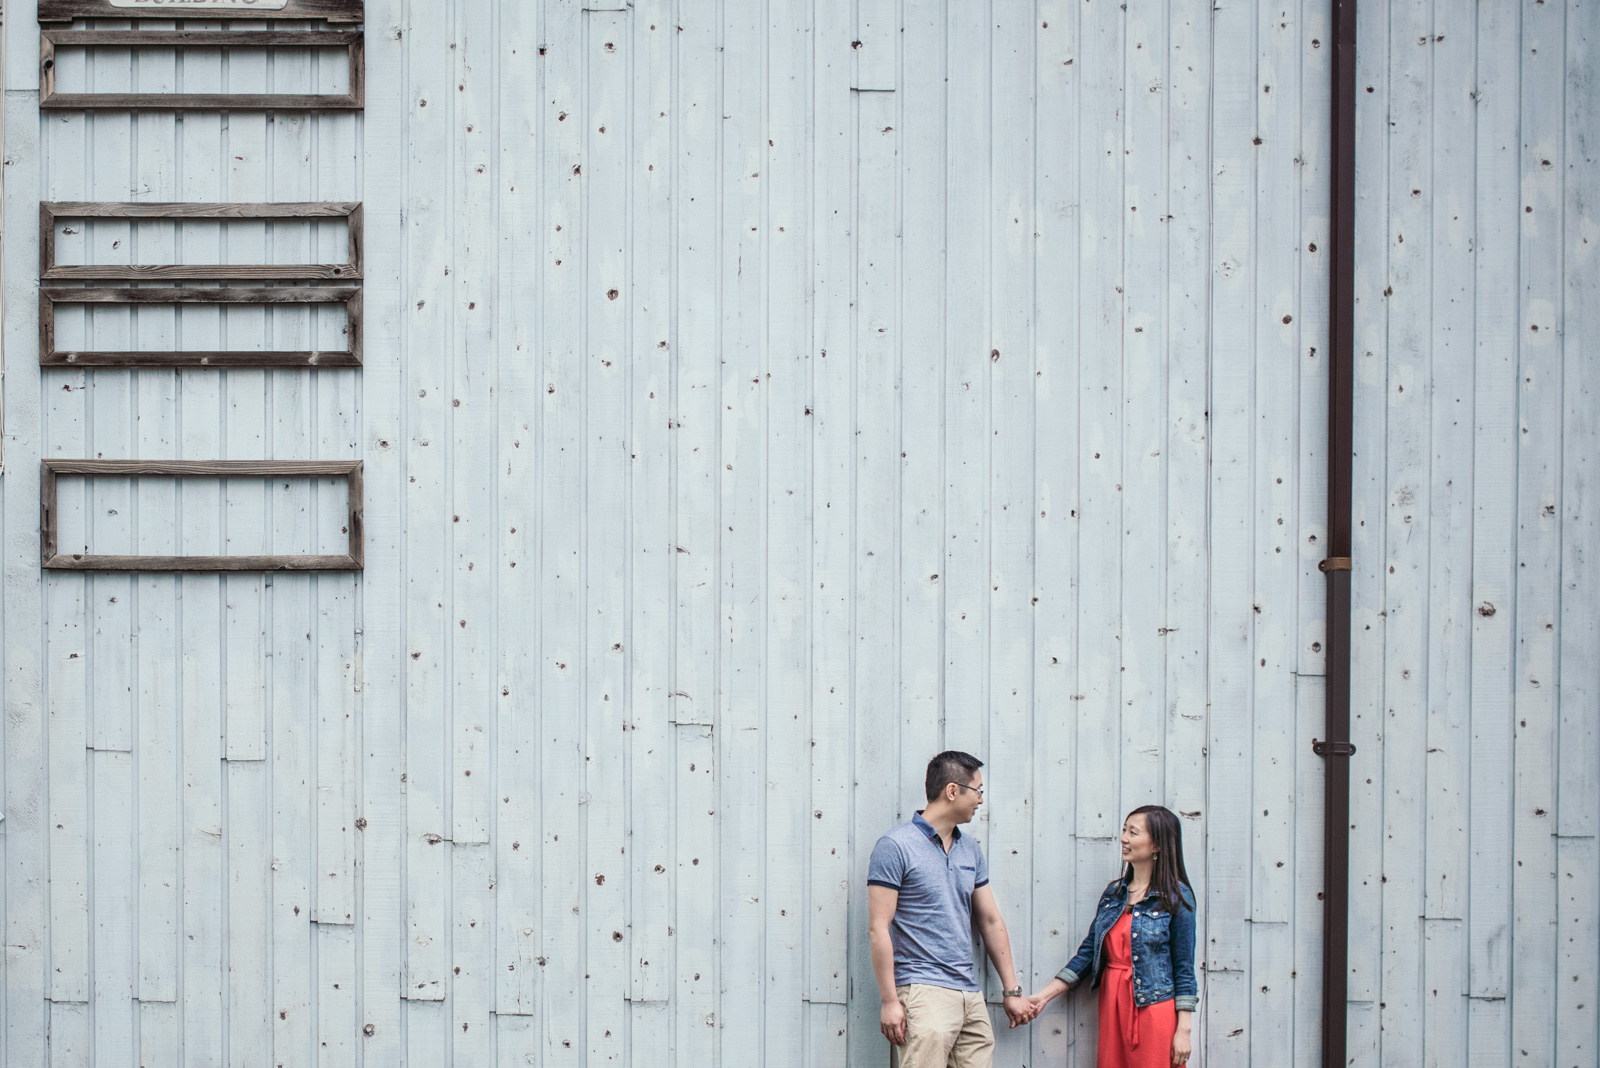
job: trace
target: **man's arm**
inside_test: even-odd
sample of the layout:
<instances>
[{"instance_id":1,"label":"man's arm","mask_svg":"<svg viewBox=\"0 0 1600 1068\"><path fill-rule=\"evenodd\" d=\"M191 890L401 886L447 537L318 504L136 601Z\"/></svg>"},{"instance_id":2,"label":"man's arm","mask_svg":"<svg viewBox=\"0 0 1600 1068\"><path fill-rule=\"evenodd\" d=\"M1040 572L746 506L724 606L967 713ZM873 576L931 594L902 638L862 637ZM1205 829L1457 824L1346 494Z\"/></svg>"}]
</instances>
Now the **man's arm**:
<instances>
[{"instance_id":1,"label":"man's arm","mask_svg":"<svg viewBox=\"0 0 1600 1068\"><path fill-rule=\"evenodd\" d=\"M895 985L893 947L890 929L898 904L898 891L887 886L868 885L869 937L872 965L880 996L880 1030L892 1044L903 1047L906 1037L905 1009L899 1000Z\"/></svg>"},{"instance_id":2,"label":"man's arm","mask_svg":"<svg viewBox=\"0 0 1600 1068\"><path fill-rule=\"evenodd\" d=\"M984 944L986 953L993 964L1004 990L1020 989L1020 985L1015 974L1008 931L988 883L973 892L972 907L975 924ZM1012 1027L1030 1022L1033 1017L1029 1000L1019 996L1004 998L1004 1007Z\"/></svg>"}]
</instances>

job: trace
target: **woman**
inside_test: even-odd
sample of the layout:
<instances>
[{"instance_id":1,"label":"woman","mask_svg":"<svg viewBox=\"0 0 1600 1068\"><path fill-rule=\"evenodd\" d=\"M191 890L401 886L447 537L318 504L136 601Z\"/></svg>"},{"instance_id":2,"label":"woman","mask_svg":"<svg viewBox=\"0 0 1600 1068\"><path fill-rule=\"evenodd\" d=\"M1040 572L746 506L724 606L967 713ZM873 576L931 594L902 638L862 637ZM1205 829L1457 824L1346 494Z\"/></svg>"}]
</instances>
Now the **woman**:
<instances>
[{"instance_id":1,"label":"woman","mask_svg":"<svg viewBox=\"0 0 1600 1068\"><path fill-rule=\"evenodd\" d=\"M1167 1068L1187 1064L1191 1050L1191 1023L1198 996L1194 970L1195 902L1183 862L1180 823L1175 815L1165 807L1150 805L1136 809L1126 817L1120 837L1124 874L1105 888L1089 931L1076 955L1052 982L1030 998L1030 1018L1085 977L1092 977L1091 987L1100 987L1097 1068Z\"/></svg>"}]
</instances>

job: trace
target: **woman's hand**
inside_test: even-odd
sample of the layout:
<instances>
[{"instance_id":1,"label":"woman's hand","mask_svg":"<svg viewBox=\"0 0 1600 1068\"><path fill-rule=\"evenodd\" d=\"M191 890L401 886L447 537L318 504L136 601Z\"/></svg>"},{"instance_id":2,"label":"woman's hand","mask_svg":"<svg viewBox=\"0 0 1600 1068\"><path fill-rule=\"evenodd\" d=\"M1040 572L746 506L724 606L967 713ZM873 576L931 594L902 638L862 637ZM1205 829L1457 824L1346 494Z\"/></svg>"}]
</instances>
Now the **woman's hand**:
<instances>
[{"instance_id":1,"label":"woman's hand","mask_svg":"<svg viewBox=\"0 0 1600 1068\"><path fill-rule=\"evenodd\" d=\"M1185 1065L1191 1054L1191 1034L1188 1026L1180 1025L1176 1031L1172 1042L1171 1063L1175 1068L1180 1068Z\"/></svg>"}]
</instances>

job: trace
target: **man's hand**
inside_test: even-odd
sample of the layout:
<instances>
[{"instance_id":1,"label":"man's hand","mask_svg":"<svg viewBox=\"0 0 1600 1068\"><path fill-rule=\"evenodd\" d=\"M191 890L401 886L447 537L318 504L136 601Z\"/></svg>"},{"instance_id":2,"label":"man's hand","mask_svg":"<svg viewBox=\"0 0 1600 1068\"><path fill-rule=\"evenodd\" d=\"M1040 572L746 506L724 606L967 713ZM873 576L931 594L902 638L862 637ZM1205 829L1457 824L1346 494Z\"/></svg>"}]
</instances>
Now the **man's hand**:
<instances>
[{"instance_id":1,"label":"man's hand","mask_svg":"<svg viewBox=\"0 0 1600 1068\"><path fill-rule=\"evenodd\" d=\"M882 1004L880 1012L880 1030L894 1046L904 1046L906 1042L906 1012L902 1003L898 999Z\"/></svg>"},{"instance_id":2,"label":"man's hand","mask_svg":"<svg viewBox=\"0 0 1600 1068\"><path fill-rule=\"evenodd\" d=\"M1013 1028L1030 1023L1037 1014L1033 1007L1031 999L1019 995L1004 998L1003 1004L1004 1010L1010 1022L1010 1027Z\"/></svg>"}]
</instances>

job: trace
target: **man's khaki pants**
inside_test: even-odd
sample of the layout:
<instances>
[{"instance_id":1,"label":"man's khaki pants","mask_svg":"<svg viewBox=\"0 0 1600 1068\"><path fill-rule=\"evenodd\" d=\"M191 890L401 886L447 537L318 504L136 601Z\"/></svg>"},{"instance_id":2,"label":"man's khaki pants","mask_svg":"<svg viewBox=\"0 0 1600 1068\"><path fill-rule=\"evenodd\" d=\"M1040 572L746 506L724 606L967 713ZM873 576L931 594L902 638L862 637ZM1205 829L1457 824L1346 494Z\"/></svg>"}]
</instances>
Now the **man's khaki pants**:
<instances>
[{"instance_id":1,"label":"man's khaki pants","mask_svg":"<svg viewBox=\"0 0 1600 1068\"><path fill-rule=\"evenodd\" d=\"M921 984L897 986L897 994L906 1012L906 1046L892 1047L891 1064L903 1068L992 1068L992 1055L995 1042L988 1011L981 992L969 992Z\"/></svg>"}]
</instances>

